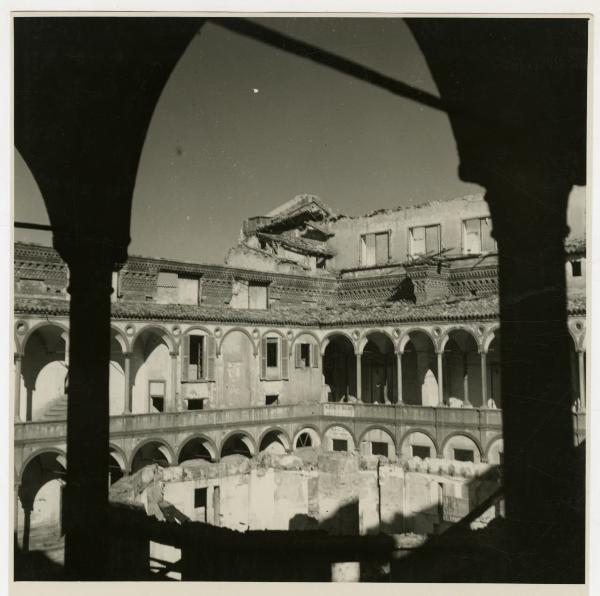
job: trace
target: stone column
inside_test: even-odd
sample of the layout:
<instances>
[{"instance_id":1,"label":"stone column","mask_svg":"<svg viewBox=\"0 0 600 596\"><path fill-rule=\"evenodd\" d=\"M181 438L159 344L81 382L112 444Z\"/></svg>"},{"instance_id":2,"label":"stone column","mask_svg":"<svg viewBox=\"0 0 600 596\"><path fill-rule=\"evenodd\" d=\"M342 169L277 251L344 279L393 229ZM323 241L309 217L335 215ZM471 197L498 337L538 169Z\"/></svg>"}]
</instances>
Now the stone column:
<instances>
[{"instance_id":1,"label":"stone column","mask_svg":"<svg viewBox=\"0 0 600 596\"><path fill-rule=\"evenodd\" d=\"M403 404L402 381L402 351L396 351L397 375L397 404Z\"/></svg>"},{"instance_id":2,"label":"stone column","mask_svg":"<svg viewBox=\"0 0 600 596\"><path fill-rule=\"evenodd\" d=\"M359 352L356 355L356 385L357 383L356 392L356 397L359 402L363 401L362 400L362 379L361 360L362 356Z\"/></svg>"},{"instance_id":3,"label":"stone column","mask_svg":"<svg viewBox=\"0 0 600 596\"><path fill-rule=\"evenodd\" d=\"M517 183L489 187L486 196L492 214L494 235L498 243L499 298L501 339L502 413L504 444L503 474L506 500L506 519L515 544L525 552L538 554L541 559L559 556L569 558L566 551L580 549L584 537L583 515L578 510L584 483L580 475L575 452L572 409L574 401L570 362L571 337L567 325L567 305L564 240L568 232L566 214L571 183L561 184L545 174L539 178L523 175ZM568 564L580 565L579 555Z\"/></svg>"},{"instance_id":4,"label":"stone column","mask_svg":"<svg viewBox=\"0 0 600 596\"><path fill-rule=\"evenodd\" d=\"M177 398L177 370L178 362L177 358L178 354L177 352L170 352L171 360L171 389L170 396L168 396L168 401L165 405L165 411L178 411Z\"/></svg>"},{"instance_id":5,"label":"stone column","mask_svg":"<svg viewBox=\"0 0 600 596\"><path fill-rule=\"evenodd\" d=\"M585 364L584 360L585 354L585 350L578 350L578 368L579 384L580 406L579 410L586 411L586 395Z\"/></svg>"},{"instance_id":6,"label":"stone column","mask_svg":"<svg viewBox=\"0 0 600 596\"><path fill-rule=\"evenodd\" d=\"M110 300L113 263L111 246L99 241L72 239L57 240L55 236L55 244L70 270L69 290L70 296L70 358L68 395L67 438L68 463L66 477L64 517L65 539L65 563L69 578L102 580L108 560L108 486L106 480L109 461L109 374L110 352ZM89 546L94 544L94 555L90 556Z\"/></svg>"},{"instance_id":7,"label":"stone column","mask_svg":"<svg viewBox=\"0 0 600 596\"><path fill-rule=\"evenodd\" d=\"M124 399L124 413L128 414L132 412L131 392L131 362L132 352L124 352L124 380L125 384Z\"/></svg>"},{"instance_id":8,"label":"stone column","mask_svg":"<svg viewBox=\"0 0 600 596\"><path fill-rule=\"evenodd\" d=\"M463 386L464 406L470 406L471 404L469 399L468 374L468 354L466 351L463 355Z\"/></svg>"},{"instance_id":9,"label":"stone column","mask_svg":"<svg viewBox=\"0 0 600 596\"><path fill-rule=\"evenodd\" d=\"M481 383L482 391L481 389L482 401L482 407L486 408L487 406L487 355L484 351L480 351L481 365Z\"/></svg>"},{"instance_id":10,"label":"stone column","mask_svg":"<svg viewBox=\"0 0 600 596\"><path fill-rule=\"evenodd\" d=\"M15 409L14 414L14 418L15 422L21 422L20 413L20 399L21 377L21 373L23 354L21 353L14 353L15 373L14 400L14 405Z\"/></svg>"},{"instance_id":11,"label":"stone column","mask_svg":"<svg viewBox=\"0 0 600 596\"><path fill-rule=\"evenodd\" d=\"M18 523L19 519L18 515L19 509L19 494L20 484L15 478L13 493L13 500L14 498L13 506L14 510L13 527L14 542L15 546L21 547L23 545L18 542L19 538L18 533Z\"/></svg>"},{"instance_id":12,"label":"stone column","mask_svg":"<svg viewBox=\"0 0 600 596\"><path fill-rule=\"evenodd\" d=\"M444 405L443 394L443 350L439 351L438 349L437 354L437 366L438 378L437 377L438 384L438 406L440 407Z\"/></svg>"}]
</instances>

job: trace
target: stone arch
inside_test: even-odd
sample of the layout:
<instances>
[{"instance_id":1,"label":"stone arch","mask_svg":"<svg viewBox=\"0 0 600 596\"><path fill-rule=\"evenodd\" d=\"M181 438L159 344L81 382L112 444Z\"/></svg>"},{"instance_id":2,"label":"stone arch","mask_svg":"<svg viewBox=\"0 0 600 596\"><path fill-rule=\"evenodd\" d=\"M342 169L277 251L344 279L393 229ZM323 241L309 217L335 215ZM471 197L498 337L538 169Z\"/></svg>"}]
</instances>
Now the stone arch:
<instances>
[{"instance_id":1,"label":"stone arch","mask_svg":"<svg viewBox=\"0 0 600 596\"><path fill-rule=\"evenodd\" d=\"M423 327L414 326L410 328L403 331L399 341L398 340L397 347L398 351L403 352L408 342L411 341L411 334L421 333L428 337L431 341L432 346L435 352L436 346L436 339L430 331Z\"/></svg>"},{"instance_id":2,"label":"stone arch","mask_svg":"<svg viewBox=\"0 0 600 596\"><path fill-rule=\"evenodd\" d=\"M277 426L278 427L272 427L264 431L259 438L257 443L259 452L269 450L275 453L283 454L283 453L292 451L292 444L286 431Z\"/></svg>"},{"instance_id":3,"label":"stone arch","mask_svg":"<svg viewBox=\"0 0 600 596\"><path fill-rule=\"evenodd\" d=\"M110 336L109 385L109 415L119 415L123 413L126 407L125 400L125 396L127 392L125 373L125 355L130 352L129 342L126 336L118 327L111 325Z\"/></svg>"},{"instance_id":4,"label":"stone arch","mask_svg":"<svg viewBox=\"0 0 600 596\"><path fill-rule=\"evenodd\" d=\"M408 405L414 405L437 406L439 401L438 358L436 352L436 342L434 337L428 330L421 327L412 327L404 333L397 349L401 352L402 381L402 401Z\"/></svg>"},{"instance_id":5,"label":"stone arch","mask_svg":"<svg viewBox=\"0 0 600 596\"><path fill-rule=\"evenodd\" d=\"M111 485L122 477L128 473L126 454L117 446L111 443L109 446L109 468L108 472Z\"/></svg>"},{"instance_id":6,"label":"stone arch","mask_svg":"<svg viewBox=\"0 0 600 596\"><path fill-rule=\"evenodd\" d=\"M484 336L481 343L482 350L486 353L488 352L490 345L497 335L496 331L497 332L500 328L499 324L495 324L490 328Z\"/></svg>"},{"instance_id":7,"label":"stone arch","mask_svg":"<svg viewBox=\"0 0 600 596\"><path fill-rule=\"evenodd\" d=\"M174 339L166 328L160 325L149 324L140 328L135 335L131 343L130 373L132 413L139 414L164 411L168 397L174 395L172 368L174 364L172 355L176 352ZM153 393L151 389L151 382L155 383L152 387Z\"/></svg>"},{"instance_id":8,"label":"stone arch","mask_svg":"<svg viewBox=\"0 0 600 596\"><path fill-rule=\"evenodd\" d=\"M397 340L391 333L384 329L370 328L372 329L367 330L362 333L357 346L359 353L363 354L362 353L365 347L369 340L369 336L376 334L379 334L387 337L390 341L395 351L398 345Z\"/></svg>"},{"instance_id":9,"label":"stone arch","mask_svg":"<svg viewBox=\"0 0 600 596\"><path fill-rule=\"evenodd\" d=\"M303 447L320 447L322 442L320 434L316 426L310 425L304 425L298 428L297 428L293 436L293 446L294 450ZM310 439L310 444L298 444L303 434L307 434Z\"/></svg>"},{"instance_id":10,"label":"stone arch","mask_svg":"<svg viewBox=\"0 0 600 596\"><path fill-rule=\"evenodd\" d=\"M321 345L322 363L324 383L328 401L348 401L352 397L356 398L358 394L356 369L357 365L356 344L348 334L344 332L332 331L325 336Z\"/></svg>"},{"instance_id":11,"label":"stone arch","mask_svg":"<svg viewBox=\"0 0 600 596\"><path fill-rule=\"evenodd\" d=\"M257 360L257 347L247 330L240 328L234 328L225 333L219 345L220 357L216 365L221 382L216 384L217 398L218 407L229 408L251 407L256 404L262 391L260 383L260 364ZM263 404L264 397L260 397Z\"/></svg>"},{"instance_id":12,"label":"stone arch","mask_svg":"<svg viewBox=\"0 0 600 596\"><path fill-rule=\"evenodd\" d=\"M129 463L129 468L132 473L137 471L146 465L150 465L152 463L157 463L168 466L174 464L174 455L171 446L164 440L156 438L148 438L136 445L132 452ZM165 463L161 463L158 461L153 462L152 460L162 458L155 458L152 453L148 453L144 458L143 450L151 445L155 446L157 451L162 455ZM137 455L141 455L141 458L136 462Z\"/></svg>"},{"instance_id":13,"label":"stone arch","mask_svg":"<svg viewBox=\"0 0 600 596\"><path fill-rule=\"evenodd\" d=\"M50 447L37 450L28 457L21 468L20 484L16 506L16 517L14 521L19 546L25 551L50 543L58 542L63 534L62 514L63 492L66 476L66 456L61 449Z\"/></svg>"},{"instance_id":14,"label":"stone arch","mask_svg":"<svg viewBox=\"0 0 600 596\"><path fill-rule=\"evenodd\" d=\"M188 436L181 442L177 451L177 461L179 465L188 459L181 459L186 455L185 453L186 449L195 441L202 441L202 446L209 456L211 461L216 462L219 458L219 453L216 444L211 438L204 434L200 433L195 433Z\"/></svg>"},{"instance_id":15,"label":"stone arch","mask_svg":"<svg viewBox=\"0 0 600 596\"><path fill-rule=\"evenodd\" d=\"M43 447L36 450L27 457L21 466L21 468L19 476L16 480L20 481L22 477L24 471L29 464L37 457L46 453L53 453L62 458L62 460L66 462L66 451L57 447Z\"/></svg>"},{"instance_id":16,"label":"stone arch","mask_svg":"<svg viewBox=\"0 0 600 596\"><path fill-rule=\"evenodd\" d=\"M235 332L239 332L246 336L249 340L252 346L253 354L255 357L258 353L258 349L257 345L252 336L245 328L241 327L235 327L227 330L223 335L217 345L217 356L221 356L222 348L223 344L227 336Z\"/></svg>"},{"instance_id":17,"label":"stone arch","mask_svg":"<svg viewBox=\"0 0 600 596\"><path fill-rule=\"evenodd\" d=\"M470 433L465 431L456 431L447 435L442 443L440 452L444 459L455 459L456 454L449 451L452 445L456 445L455 449L467 450L471 447L474 447L473 452L474 463L480 463L482 458L483 450L477 438Z\"/></svg>"},{"instance_id":18,"label":"stone arch","mask_svg":"<svg viewBox=\"0 0 600 596\"><path fill-rule=\"evenodd\" d=\"M352 337L348 332L341 330L329 331L320 342L320 347L321 355L324 356L327 347L330 341L330 338L334 336L344 336L349 341L352 346L354 352L356 353L356 343Z\"/></svg>"},{"instance_id":19,"label":"stone arch","mask_svg":"<svg viewBox=\"0 0 600 596\"><path fill-rule=\"evenodd\" d=\"M319 350L321 345L321 341L317 335L317 334L310 330L302 330L295 334L290 342L290 354L293 353L293 347L296 343L299 338L305 335L312 337L315 341L315 345L319 347Z\"/></svg>"},{"instance_id":20,"label":"stone arch","mask_svg":"<svg viewBox=\"0 0 600 596\"><path fill-rule=\"evenodd\" d=\"M150 331L156 331L167 346L169 350L169 352L174 353L178 351L176 341L168 329L162 325L155 323L150 323L139 328L132 339L131 344L131 349L133 350L137 341L141 335Z\"/></svg>"},{"instance_id":21,"label":"stone arch","mask_svg":"<svg viewBox=\"0 0 600 596\"><path fill-rule=\"evenodd\" d=\"M503 446L503 435L495 435L489 442L486 449L485 456L486 462L491 464L498 465L502 464L502 458L499 454L503 454L504 449Z\"/></svg>"},{"instance_id":22,"label":"stone arch","mask_svg":"<svg viewBox=\"0 0 600 596\"><path fill-rule=\"evenodd\" d=\"M396 352L397 347L391 335L387 332L375 329L364 333L358 344L358 350L361 355L361 400L366 403L396 403L398 399L397 363Z\"/></svg>"},{"instance_id":23,"label":"stone arch","mask_svg":"<svg viewBox=\"0 0 600 596\"><path fill-rule=\"evenodd\" d=\"M43 419L51 410L53 419L66 419L66 397L68 381L68 330L63 324L52 321L46 321L33 326L28 332L22 343L21 375L18 380L20 395L20 419L28 421Z\"/></svg>"},{"instance_id":24,"label":"stone arch","mask_svg":"<svg viewBox=\"0 0 600 596\"><path fill-rule=\"evenodd\" d=\"M501 379L500 352L501 332L498 324L493 330L484 340L484 348L486 369L486 402L485 407L498 408L502 406Z\"/></svg>"},{"instance_id":25,"label":"stone arch","mask_svg":"<svg viewBox=\"0 0 600 596\"><path fill-rule=\"evenodd\" d=\"M68 337L69 333L69 328L64 324L54 320L46 320L48 321L43 321L36 324L34 326L27 330L21 342L21 350L23 353L31 336L38 330L43 327L52 326L59 327Z\"/></svg>"},{"instance_id":26,"label":"stone arch","mask_svg":"<svg viewBox=\"0 0 600 596\"><path fill-rule=\"evenodd\" d=\"M119 465L123 471L123 472L127 472L128 468L127 466L128 460L127 456L124 450L118 446L113 443L109 443L109 450L113 456L115 460Z\"/></svg>"},{"instance_id":27,"label":"stone arch","mask_svg":"<svg viewBox=\"0 0 600 596\"><path fill-rule=\"evenodd\" d=\"M129 341L124 331L115 325L111 323L111 331L115 333L114 337L119 344L123 352L129 352L131 348Z\"/></svg>"},{"instance_id":28,"label":"stone arch","mask_svg":"<svg viewBox=\"0 0 600 596\"><path fill-rule=\"evenodd\" d=\"M392 431L382 425L373 424L366 428L361 434L358 442L360 450L363 455L382 455L391 459L395 459L397 451L396 441ZM385 449L378 443L383 443L387 445Z\"/></svg>"},{"instance_id":29,"label":"stone arch","mask_svg":"<svg viewBox=\"0 0 600 596\"><path fill-rule=\"evenodd\" d=\"M351 452L356 449L356 442L353 431L342 423L332 423L325 428L322 437L323 437L322 444L326 451L334 451L338 450ZM345 449L337 449L337 444L333 442L335 440L346 441L347 443Z\"/></svg>"},{"instance_id":30,"label":"stone arch","mask_svg":"<svg viewBox=\"0 0 600 596\"><path fill-rule=\"evenodd\" d=\"M438 340L436 347L439 351L443 351L449 339L451 334L456 331L462 331L471 336L473 339L478 349L481 349L481 343L475 332L469 327L464 325L454 325L445 329L444 329L441 335Z\"/></svg>"},{"instance_id":31,"label":"stone arch","mask_svg":"<svg viewBox=\"0 0 600 596\"><path fill-rule=\"evenodd\" d=\"M433 434L426 429L422 428L412 428L405 432L399 442L399 452L405 460L415 456L412 449L413 445L420 447L429 447L430 449L429 457L434 458L438 456L439 451L436 439ZM413 437L418 440L414 441Z\"/></svg>"},{"instance_id":32,"label":"stone arch","mask_svg":"<svg viewBox=\"0 0 600 596\"><path fill-rule=\"evenodd\" d=\"M214 332L204 326L196 324L194 324L184 329L186 330L182 332L182 336L185 336L189 334L194 331L200 331L204 333L209 336L214 336Z\"/></svg>"},{"instance_id":33,"label":"stone arch","mask_svg":"<svg viewBox=\"0 0 600 596\"><path fill-rule=\"evenodd\" d=\"M219 452L221 458L234 453L240 453L250 458L255 456L257 452L256 443L250 434L242 430L234 430L226 435L221 442ZM245 446L245 450L241 447L241 443ZM237 439L240 441L235 441Z\"/></svg>"},{"instance_id":34,"label":"stone arch","mask_svg":"<svg viewBox=\"0 0 600 596\"><path fill-rule=\"evenodd\" d=\"M440 351L443 355L442 363L443 367L443 402L451 407L485 407L483 400L481 361L481 344L473 331L467 327L459 325L455 325L444 332L438 344Z\"/></svg>"}]
</instances>

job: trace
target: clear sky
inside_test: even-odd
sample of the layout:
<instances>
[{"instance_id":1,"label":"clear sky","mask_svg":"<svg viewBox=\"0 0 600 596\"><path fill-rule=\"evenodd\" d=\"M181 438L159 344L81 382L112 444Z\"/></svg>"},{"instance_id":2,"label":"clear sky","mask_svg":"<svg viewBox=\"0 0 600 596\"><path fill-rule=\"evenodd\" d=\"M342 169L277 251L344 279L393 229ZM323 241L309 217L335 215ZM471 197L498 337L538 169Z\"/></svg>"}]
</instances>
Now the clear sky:
<instances>
[{"instance_id":1,"label":"clear sky","mask_svg":"<svg viewBox=\"0 0 600 596\"><path fill-rule=\"evenodd\" d=\"M209 23L195 37L170 77L153 116L141 159L133 201L130 253L221 264L228 249L237 242L243 218L263 214L300 193L318 194L335 212L356 215L370 210L411 204L481 192L482 188L458 181L458 158L448 119L444 114L338 73L229 32ZM279 18L259 20L270 27L343 56L433 94L438 94L424 59L402 19ZM15 154L15 220L48 223L40 193L21 157ZM15 239L49 243L48 233L16 231Z\"/></svg>"}]
</instances>

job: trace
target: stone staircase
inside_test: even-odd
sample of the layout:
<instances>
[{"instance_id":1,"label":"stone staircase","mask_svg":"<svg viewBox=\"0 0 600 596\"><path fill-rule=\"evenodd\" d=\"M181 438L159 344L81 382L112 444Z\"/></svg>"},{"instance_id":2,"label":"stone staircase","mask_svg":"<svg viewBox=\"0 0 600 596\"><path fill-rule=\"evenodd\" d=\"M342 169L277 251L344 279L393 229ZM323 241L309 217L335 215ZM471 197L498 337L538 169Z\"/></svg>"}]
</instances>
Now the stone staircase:
<instances>
[{"instance_id":1,"label":"stone staircase","mask_svg":"<svg viewBox=\"0 0 600 596\"><path fill-rule=\"evenodd\" d=\"M67 419L67 411L68 395L63 394L50 402L40 418L40 420L49 421L62 421Z\"/></svg>"}]
</instances>

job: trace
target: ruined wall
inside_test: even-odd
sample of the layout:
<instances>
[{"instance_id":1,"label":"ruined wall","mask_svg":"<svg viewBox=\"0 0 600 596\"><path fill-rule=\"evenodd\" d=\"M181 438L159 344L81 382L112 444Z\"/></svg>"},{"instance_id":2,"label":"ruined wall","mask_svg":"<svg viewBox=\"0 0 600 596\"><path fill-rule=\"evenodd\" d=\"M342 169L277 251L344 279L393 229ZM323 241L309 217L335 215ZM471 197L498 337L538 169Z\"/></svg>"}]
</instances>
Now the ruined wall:
<instances>
[{"instance_id":1,"label":"ruined wall","mask_svg":"<svg viewBox=\"0 0 600 596\"><path fill-rule=\"evenodd\" d=\"M332 268L338 269L354 268L360 266L360 236L365 234L389 231L390 262L403 262L407 259L409 246L409 228L413 227L437 224L441 225L441 246L457 252L462 252L462 221L466 219L489 216L489 208L481 196L476 195L447 201L435 201L427 204L393 210L383 210L379 213L368 216L356 217L343 217L331 223L331 230L335 234L327 244L337 252Z\"/></svg>"},{"instance_id":2,"label":"ruined wall","mask_svg":"<svg viewBox=\"0 0 600 596\"><path fill-rule=\"evenodd\" d=\"M500 485L496 468L487 465L445 460L411 458L397 463L374 456L360 456L355 453L324 453L312 448L304 448L291 455L262 454L251 460L238 455L225 457L220 463L186 462L181 466L164 470L155 467L155 476L136 492L122 488L140 483L135 478L123 479L111 488L112 500L143 502L151 514L154 506L148 499L158 494L191 519L240 531L251 530L322 530L335 535L362 535L383 532L394 534L408 533L429 534L438 533L463 517ZM206 489L206 498L199 507L194 498L196 491ZM478 523L484 526L496 513L491 509Z\"/></svg>"}]
</instances>

